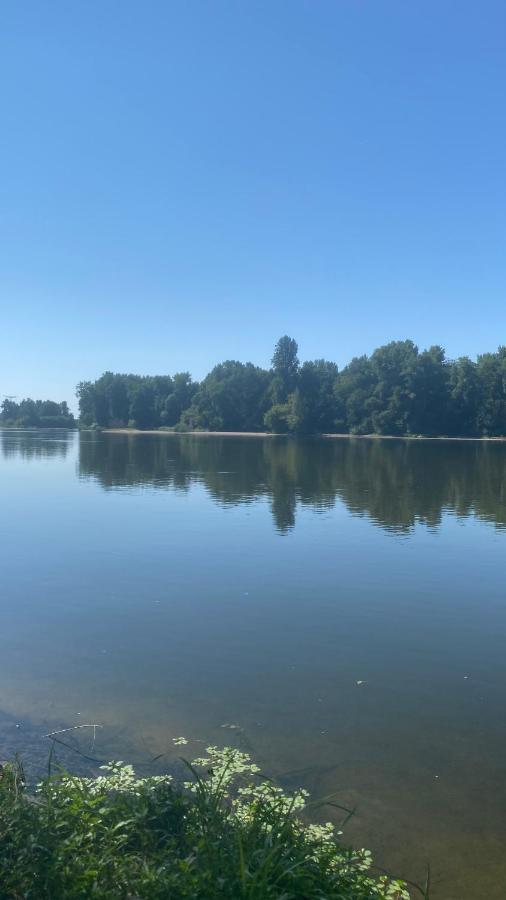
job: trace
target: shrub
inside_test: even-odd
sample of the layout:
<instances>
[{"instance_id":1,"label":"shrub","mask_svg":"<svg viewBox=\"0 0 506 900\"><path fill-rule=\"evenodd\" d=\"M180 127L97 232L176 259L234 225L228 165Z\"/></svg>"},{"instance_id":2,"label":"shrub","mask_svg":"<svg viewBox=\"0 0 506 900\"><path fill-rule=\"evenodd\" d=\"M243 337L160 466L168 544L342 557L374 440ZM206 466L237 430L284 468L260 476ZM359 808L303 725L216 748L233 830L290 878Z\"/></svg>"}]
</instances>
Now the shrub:
<instances>
[{"instance_id":1,"label":"shrub","mask_svg":"<svg viewBox=\"0 0 506 900\"><path fill-rule=\"evenodd\" d=\"M192 779L177 787L169 775L137 778L132 767L118 762L103 767L103 774L95 778L74 777L62 771L43 780L32 797L27 792L19 764L5 766L0 773L0 897L51 900L79 898L128 898L214 900L246 898L250 900L325 900L403 900L409 896L403 884L370 874L370 856L367 851L354 851L340 843L332 825L304 824L300 816L309 796L303 790L288 796L270 781L260 779L258 770L247 755L235 749L208 747L206 757L187 764Z\"/></svg>"}]
</instances>

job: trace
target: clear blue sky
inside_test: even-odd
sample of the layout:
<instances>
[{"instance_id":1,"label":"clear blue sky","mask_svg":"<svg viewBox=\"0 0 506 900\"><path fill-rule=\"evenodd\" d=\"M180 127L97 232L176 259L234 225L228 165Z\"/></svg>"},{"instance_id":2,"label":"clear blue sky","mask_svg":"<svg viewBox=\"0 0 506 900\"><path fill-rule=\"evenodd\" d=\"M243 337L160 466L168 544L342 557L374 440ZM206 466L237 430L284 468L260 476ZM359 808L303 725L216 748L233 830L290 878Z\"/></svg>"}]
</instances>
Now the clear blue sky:
<instances>
[{"instance_id":1,"label":"clear blue sky","mask_svg":"<svg viewBox=\"0 0 506 900\"><path fill-rule=\"evenodd\" d=\"M422 346L441 342L449 356L478 354L506 341L506 6L503 0L243 0L116 0L3 0L0 23L0 393L73 400L74 384L108 369L156 374L188 369L199 379L214 363L230 357L268 365L276 337L287 332L298 339L301 358L328 357L342 364L388 340L410 337Z\"/></svg>"}]
</instances>

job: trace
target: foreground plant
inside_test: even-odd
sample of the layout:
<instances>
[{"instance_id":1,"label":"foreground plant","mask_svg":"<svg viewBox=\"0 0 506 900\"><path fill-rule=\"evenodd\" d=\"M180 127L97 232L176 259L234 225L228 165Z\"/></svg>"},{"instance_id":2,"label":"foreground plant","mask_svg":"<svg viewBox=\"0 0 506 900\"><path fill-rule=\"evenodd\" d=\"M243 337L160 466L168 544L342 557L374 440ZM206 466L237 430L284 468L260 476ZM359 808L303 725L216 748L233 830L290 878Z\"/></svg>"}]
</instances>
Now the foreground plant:
<instances>
[{"instance_id":1,"label":"foreground plant","mask_svg":"<svg viewBox=\"0 0 506 900\"><path fill-rule=\"evenodd\" d=\"M270 781L260 779L258 770L247 754L231 748L208 747L206 757L187 764L192 778L179 788L168 775L137 778L132 766L111 762L97 778L73 777L65 772L46 778L38 787L35 796L28 796L18 764L6 766L0 773L0 898L54 900L61 898L158 898L208 900L223 898L251 900L325 900L406 900L410 897L403 883L370 874L370 853L344 847L332 825L304 824L300 817L309 797L305 790L288 795Z\"/></svg>"}]
</instances>

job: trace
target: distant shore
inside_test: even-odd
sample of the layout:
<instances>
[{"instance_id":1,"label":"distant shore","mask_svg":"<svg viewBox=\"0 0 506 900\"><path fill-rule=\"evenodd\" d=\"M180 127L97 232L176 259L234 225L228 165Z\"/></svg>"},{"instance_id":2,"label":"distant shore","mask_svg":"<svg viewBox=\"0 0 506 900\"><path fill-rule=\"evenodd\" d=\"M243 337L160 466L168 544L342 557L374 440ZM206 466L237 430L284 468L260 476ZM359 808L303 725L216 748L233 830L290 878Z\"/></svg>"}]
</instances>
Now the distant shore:
<instances>
[{"instance_id":1,"label":"distant shore","mask_svg":"<svg viewBox=\"0 0 506 900\"><path fill-rule=\"evenodd\" d=\"M182 435L228 437L246 437L263 438L286 437L316 437L328 439L367 440L394 440L429 441L476 442L486 443L497 442L501 443L506 441L506 436L476 437L450 436L400 435L329 433L310 435L300 435L266 432L214 431L195 430L191 431L173 431L161 429L144 429L126 428L102 428L101 432L110 434L161 435Z\"/></svg>"},{"instance_id":2,"label":"distant shore","mask_svg":"<svg viewBox=\"0 0 506 900\"><path fill-rule=\"evenodd\" d=\"M250 432L228 431L206 431L202 430L190 431L173 431L166 429L147 429L145 430L133 428L102 428L101 431L105 433L114 434L169 435L187 435L204 436L257 437L272 437L281 436L268 432Z\"/></svg>"}]
</instances>

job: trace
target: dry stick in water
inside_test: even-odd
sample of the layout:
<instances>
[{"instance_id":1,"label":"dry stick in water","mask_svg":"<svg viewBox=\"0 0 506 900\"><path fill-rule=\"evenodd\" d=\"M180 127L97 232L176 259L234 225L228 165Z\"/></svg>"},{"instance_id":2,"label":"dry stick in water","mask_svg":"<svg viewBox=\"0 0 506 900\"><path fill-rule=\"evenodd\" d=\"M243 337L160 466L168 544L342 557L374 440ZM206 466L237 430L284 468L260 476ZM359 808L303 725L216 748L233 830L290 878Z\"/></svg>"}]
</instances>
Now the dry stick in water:
<instances>
[{"instance_id":1,"label":"dry stick in water","mask_svg":"<svg viewBox=\"0 0 506 900\"><path fill-rule=\"evenodd\" d=\"M93 749L95 744L96 732L96 728L102 728L102 726L98 724L80 724L56 731L49 733L43 736L47 738L52 738L56 735L62 734L73 730L77 730L83 728L93 728L93 738L92 745L91 749Z\"/></svg>"},{"instance_id":2,"label":"dry stick in water","mask_svg":"<svg viewBox=\"0 0 506 900\"><path fill-rule=\"evenodd\" d=\"M95 746L96 732L96 728L102 728L101 724L80 724L52 732L43 736L52 739L53 741L62 745L78 753L85 758L96 762L100 762L100 760L96 760L92 757L88 757L76 748L74 748L57 738L56 735L60 735L75 730L86 728L93 728L93 737L90 749L92 752Z\"/></svg>"}]
</instances>

